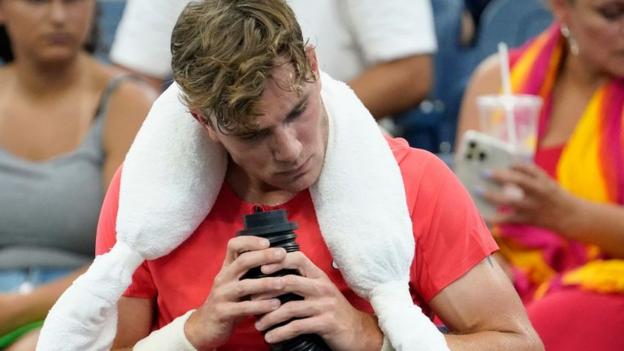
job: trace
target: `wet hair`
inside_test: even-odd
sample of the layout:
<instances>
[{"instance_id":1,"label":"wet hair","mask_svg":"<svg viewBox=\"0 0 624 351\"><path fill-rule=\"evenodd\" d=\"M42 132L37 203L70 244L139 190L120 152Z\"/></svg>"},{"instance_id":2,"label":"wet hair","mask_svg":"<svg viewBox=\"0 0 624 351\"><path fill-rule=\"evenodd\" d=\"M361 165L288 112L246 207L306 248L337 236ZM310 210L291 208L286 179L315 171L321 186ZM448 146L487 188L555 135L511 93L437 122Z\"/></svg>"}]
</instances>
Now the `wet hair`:
<instances>
[{"instance_id":1,"label":"wet hair","mask_svg":"<svg viewBox=\"0 0 624 351\"><path fill-rule=\"evenodd\" d=\"M183 91L183 101L190 110L201 111L201 116L211 127L213 116L219 130L225 133L244 133L256 128L256 119L260 113L258 105L261 96L274 68L281 64L291 64L294 70L290 88L299 89L304 82L310 82L315 79L306 52L306 47L300 27L291 8L282 0L203 0L190 3L181 14L173 30L171 43L173 76Z\"/></svg>"},{"instance_id":2,"label":"wet hair","mask_svg":"<svg viewBox=\"0 0 624 351\"><path fill-rule=\"evenodd\" d=\"M96 2L95 7L92 26L88 37L86 41L83 45L84 50L91 54L95 53L99 47L100 31L98 20L100 16L100 4ZM11 45L10 38L4 25L0 25L0 58L4 63L8 63L14 61L14 54Z\"/></svg>"}]
</instances>

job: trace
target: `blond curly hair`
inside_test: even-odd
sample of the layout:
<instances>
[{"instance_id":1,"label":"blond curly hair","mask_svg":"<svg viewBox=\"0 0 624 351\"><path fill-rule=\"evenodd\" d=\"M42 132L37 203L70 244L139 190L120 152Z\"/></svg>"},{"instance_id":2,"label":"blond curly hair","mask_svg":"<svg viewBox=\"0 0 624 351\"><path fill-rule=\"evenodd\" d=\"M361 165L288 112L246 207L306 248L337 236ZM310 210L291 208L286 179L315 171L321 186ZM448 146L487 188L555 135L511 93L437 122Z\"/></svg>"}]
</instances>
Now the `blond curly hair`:
<instances>
[{"instance_id":1,"label":"blond curly hair","mask_svg":"<svg viewBox=\"0 0 624 351\"><path fill-rule=\"evenodd\" d=\"M218 129L225 133L245 133L256 128L256 118L260 113L258 109L259 100L274 68L283 61L292 64L294 71L292 87L300 88L304 81L309 82L315 80L310 63L306 55L306 47L300 27L291 8L282 0L203 0L190 3L181 14L173 30L171 43L173 76L184 92L183 101L190 110L201 111L202 116L212 127L211 116L215 118Z\"/></svg>"}]
</instances>

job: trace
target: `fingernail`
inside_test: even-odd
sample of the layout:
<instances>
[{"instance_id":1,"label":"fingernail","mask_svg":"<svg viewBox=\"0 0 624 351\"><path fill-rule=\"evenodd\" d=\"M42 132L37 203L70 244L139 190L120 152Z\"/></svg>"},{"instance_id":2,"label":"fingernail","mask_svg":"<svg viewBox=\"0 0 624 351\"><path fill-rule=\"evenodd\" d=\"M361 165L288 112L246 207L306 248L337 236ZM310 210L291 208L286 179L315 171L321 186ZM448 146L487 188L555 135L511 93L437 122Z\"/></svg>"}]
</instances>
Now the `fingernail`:
<instances>
[{"instance_id":1,"label":"fingernail","mask_svg":"<svg viewBox=\"0 0 624 351\"><path fill-rule=\"evenodd\" d=\"M267 333L265 336L265 341L268 343L273 343L275 339L272 335L273 334Z\"/></svg>"},{"instance_id":2,"label":"fingernail","mask_svg":"<svg viewBox=\"0 0 624 351\"><path fill-rule=\"evenodd\" d=\"M260 246L263 247L269 247L270 245L270 241L267 239L263 239L265 238L261 239L260 240Z\"/></svg>"},{"instance_id":3,"label":"fingernail","mask_svg":"<svg viewBox=\"0 0 624 351\"><path fill-rule=\"evenodd\" d=\"M274 309L276 309L280 307L281 303L279 299L273 299L271 302L271 307Z\"/></svg>"}]
</instances>

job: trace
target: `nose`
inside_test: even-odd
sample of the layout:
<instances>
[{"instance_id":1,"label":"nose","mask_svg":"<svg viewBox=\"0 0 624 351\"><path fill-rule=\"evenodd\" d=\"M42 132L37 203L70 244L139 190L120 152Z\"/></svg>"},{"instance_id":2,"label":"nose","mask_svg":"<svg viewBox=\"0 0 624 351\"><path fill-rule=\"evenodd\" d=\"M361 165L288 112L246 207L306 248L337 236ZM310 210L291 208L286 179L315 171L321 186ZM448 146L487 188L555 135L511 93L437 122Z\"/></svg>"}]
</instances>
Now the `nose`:
<instances>
[{"instance_id":1,"label":"nose","mask_svg":"<svg viewBox=\"0 0 624 351\"><path fill-rule=\"evenodd\" d=\"M275 160L281 162L293 162L297 161L303 148L302 144L298 139L296 130L291 126L281 126L275 129L272 139L272 152Z\"/></svg>"},{"instance_id":2,"label":"nose","mask_svg":"<svg viewBox=\"0 0 624 351\"><path fill-rule=\"evenodd\" d=\"M50 17L54 23L60 24L64 22L66 20L67 16L67 10L66 6L65 1L61 0L54 0L50 2Z\"/></svg>"}]
</instances>

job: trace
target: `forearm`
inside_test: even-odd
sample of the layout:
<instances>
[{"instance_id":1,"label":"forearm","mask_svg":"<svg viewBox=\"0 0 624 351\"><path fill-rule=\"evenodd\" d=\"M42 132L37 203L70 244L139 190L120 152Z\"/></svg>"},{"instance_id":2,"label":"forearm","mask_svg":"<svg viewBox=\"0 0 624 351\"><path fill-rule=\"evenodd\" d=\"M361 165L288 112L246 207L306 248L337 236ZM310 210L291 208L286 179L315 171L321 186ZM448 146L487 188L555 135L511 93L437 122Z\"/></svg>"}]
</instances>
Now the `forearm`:
<instances>
[{"instance_id":1,"label":"forearm","mask_svg":"<svg viewBox=\"0 0 624 351\"><path fill-rule=\"evenodd\" d=\"M432 64L430 55L419 55L380 64L371 67L355 78L348 82L357 95L375 118L380 118L394 114L415 106L426 97L432 84Z\"/></svg>"},{"instance_id":2,"label":"forearm","mask_svg":"<svg viewBox=\"0 0 624 351\"><path fill-rule=\"evenodd\" d=\"M616 205L606 204L601 204L579 199L577 198L574 213L568 215L560 230L562 234L570 239L580 241L598 246L605 252L616 258L624 258L624 208Z\"/></svg>"},{"instance_id":3,"label":"forearm","mask_svg":"<svg viewBox=\"0 0 624 351\"><path fill-rule=\"evenodd\" d=\"M539 351L543 350L543 346L537 336L529 337L524 334L509 332L484 331L472 334L458 335L445 335L450 350L455 351L473 350L486 351L492 350L493 351L503 350L512 351Z\"/></svg>"},{"instance_id":4,"label":"forearm","mask_svg":"<svg viewBox=\"0 0 624 351\"><path fill-rule=\"evenodd\" d=\"M10 300L10 305L15 307L14 318L8 323L0 326L0 335L25 324L44 319L52 306L69 285L81 274L87 269L83 267L68 276L45 285L40 286L30 293L26 294L12 294L6 297Z\"/></svg>"}]
</instances>

